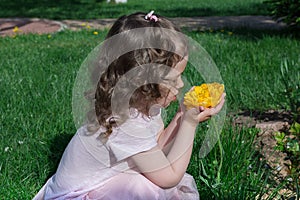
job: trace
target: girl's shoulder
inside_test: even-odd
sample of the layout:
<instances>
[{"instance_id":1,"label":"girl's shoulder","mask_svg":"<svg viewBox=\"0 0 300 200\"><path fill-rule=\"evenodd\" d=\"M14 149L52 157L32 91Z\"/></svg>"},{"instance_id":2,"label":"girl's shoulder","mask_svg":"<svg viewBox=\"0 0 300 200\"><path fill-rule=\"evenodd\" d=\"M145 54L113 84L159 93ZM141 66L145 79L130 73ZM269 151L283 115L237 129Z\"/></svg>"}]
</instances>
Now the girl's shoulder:
<instances>
[{"instance_id":1,"label":"girl's shoulder","mask_svg":"<svg viewBox=\"0 0 300 200\"><path fill-rule=\"evenodd\" d=\"M161 109L158 109L154 111L153 110L149 116L148 114L148 116L140 112L135 108L130 108L129 111L129 120L128 118L127 123L134 122L134 121L137 122L144 124L150 124L157 123L160 119L161 121Z\"/></svg>"},{"instance_id":2,"label":"girl's shoulder","mask_svg":"<svg viewBox=\"0 0 300 200\"><path fill-rule=\"evenodd\" d=\"M130 108L130 117L122 124L115 129L123 130L138 134L141 138L143 135L148 136L147 134L154 135L156 135L163 126L164 126L163 121L161 117L161 113L160 111L155 114L157 115L146 116L145 114L141 113L136 109L134 108Z\"/></svg>"},{"instance_id":3,"label":"girl's shoulder","mask_svg":"<svg viewBox=\"0 0 300 200\"><path fill-rule=\"evenodd\" d=\"M121 140L131 139L132 137L136 138L143 139L155 138L161 131L164 127L163 121L161 117L161 110L157 111L155 115L147 116L134 108L130 108L129 113L129 118L125 122L118 124L112 128L112 132L108 138L108 141ZM76 135L83 136L92 136L90 137L97 140L101 134L107 130L102 126L100 126L97 131L90 131L88 127L90 125L84 125L78 129Z\"/></svg>"},{"instance_id":4,"label":"girl's shoulder","mask_svg":"<svg viewBox=\"0 0 300 200\"><path fill-rule=\"evenodd\" d=\"M131 109L130 117L122 124L114 128L112 133L109 137L106 143L107 147L111 153L112 159L117 162L127 158L138 153L143 152L149 150L157 145L157 136L161 128L163 128L163 123L160 122L160 115L154 116L146 116L139 112L135 109Z\"/></svg>"},{"instance_id":5,"label":"girl's shoulder","mask_svg":"<svg viewBox=\"0 0 300 200\"><path fill-rule=\"evenodd\" d=\"M118 122L117 122L116 126L112 127L113 131L109 138L119 137L125 134L128 135L132 136L147 137L155 135L162 129L164 128L163 120L162 120L161 116L161 112L159 109L154 115L148 116L144 115L146 114L140 113L137 109L133 108L129 108L129 117L125 122L118 124ZM90 131L88 127L90 125L86 124L84 125L78 129L76 135L84 136L93 135L96 137L100 135L101 133L106 131L106 129L102 126L98 127L96 131Z\"/></svg>"},{"instance_id":6,"label":"girl's shoulder","mask_svg":"<svg viewBox=\"0 0 300 200\"><path fill-rule=\"evenodd\" d=\"M98 152L95 154L104 155L109 155L115 163L142 151L146 151L152 148L157 145L157 136L164 126L160 114L153 116L146 116L139 112L135 109L130 109L130 117L123 123L114 127L112 132L103 144L99 138L99 137L106 129L102 127L94 134L90 134L86 125L82 127L77 130L78 139L85 145L90 152ZM110 152L107 154L101 153L100 150L104 150Z\"/></svg>"}]
</instances>

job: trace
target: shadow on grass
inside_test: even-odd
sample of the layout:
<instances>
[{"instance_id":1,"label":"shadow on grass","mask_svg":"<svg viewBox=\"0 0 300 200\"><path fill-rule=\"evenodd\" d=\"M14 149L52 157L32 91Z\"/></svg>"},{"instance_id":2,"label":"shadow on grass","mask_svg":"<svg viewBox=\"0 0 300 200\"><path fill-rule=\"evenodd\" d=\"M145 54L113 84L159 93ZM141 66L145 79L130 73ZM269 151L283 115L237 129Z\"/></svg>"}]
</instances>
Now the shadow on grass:
<instances>
[{"instance_id":1,"label":"shadow on grass","mask_svg":"<svg viewBox=\"0 0 300 200\"><path fill-rule=\"evenodd\" d=\"M74 135L74 133L70 134L71 133L62 133L55 136L50 143L50 152L48 158L49 160L50 172L47 178L47 179L51 177L56 171L59 164L61 158L65 149L70 141Z\"/></svg>"},{"instance_id":2,"label":"shadow on grass","mask_svg":"<svg viewBox=\"0 0 300 200\"><path fill-rule=\"evenodd\" d=\"M0 17L35 17L53 19L85 19L108 18L117 18L123 15L139 11L147 12L150 9L154 9L160 14L169 17L187 17L204 16L249 15L264 15L268 14L267 6L262 3L247 3L240 5L225 5L221 4L214 7L207 6L203 3L194 1L192 2L194 6L192 8L188 5L184 4L179 1L175 4L170 5L170 2L145 2L133 1L123 4L116 4L108 3L104 0L88 1L90 0L43 0L45 1L23 0L18 1L12 0L0 0L1 7L0 12Z\"/></svg>"},{"instance_id":3,"label":"shadow on grass","mask_svg":"<svg viewBox=\"0 0 300 200\"><path fill-rule=\"evenodd\" d=\"M285 111L271 110L263 112L254 110L247 110L240 113L239 114L239 115L247 117L251 117L255 119L257 121L266 121L264 122L273 121L281 121L285 122L292 123L294 118L293 117L292 113L289 111Z\"/></svg>"},{"instance_id":4,"label":"shadow on grass","mask_svg":"<svg viewBox=\"0 0 300 200\"><path fill-rule=\"evenodd\" d=\"M198 7L196 6L192 8L186 8L180 7L173 9L168 9L168 6L164 7L159 10L162 14L171 17L190 17L211 16L228 16L249 15L264 15L268 14L268 9L266 5L262 3L252 3L245 6L235 5L231 7L229 5L227 9L222 10L214 9L210 7Z\"/></svg>"},{"instance_id":5,"label":"shadow on grass","mask_svg":"<svg viewBox=\"0 0 300 200\"><path fill-rule=\"evenodd\" d=\"M232 37L237 37L242 40L249 41L257 41L267 36L271 36L271 37L275 36L283 38L289 38L293 39L300 40L300 27L288 27L280 29L275 29L259 28L261 29L246 27L239 27L235 28L227 27L221 27L223 28L216 29L212 32L208 30L202 31L198 31L192 30L194 31L188 31L190 30L184 28L183 30L188 33L188 32L195 33L204 33L215 34L222 33L221 30L224 31L223 34L228 35L228 33L233 34L229 37L234 36Z\"/></svg>"},{"instance_id":6,"label":"shadow on grass","mask_svg":"<svg viewBox=\"0 0 300 200\"><path fill-rule=\"evenodd\" d=\"M91 2L87 0L46 0L42 1L28 0L13 1L5 0L0 0L1 8L1 12L0 17L33 17L55 19L73 19L77 18L79 19L87 17L91 11L99 10L100 6L100 2L105 0L99 0L96 2Z\"/></svg>"},{"instance_id":7,"label":"shadow on grass","mask_svg":"<svg viewBox=\"0 0 300 200\"><path fill-rule=\"evenodd\" d=\"M286 27L288 28L278 29L280 30L261 29L257 29L243 28L233 29L235 35L237 35L241 37L241 39L249 40L255 40L260 39L266 36L277 36L285 38L289 38L300 39L300 29L298 28L294 28Z\"/></svg>"}]
</instances>

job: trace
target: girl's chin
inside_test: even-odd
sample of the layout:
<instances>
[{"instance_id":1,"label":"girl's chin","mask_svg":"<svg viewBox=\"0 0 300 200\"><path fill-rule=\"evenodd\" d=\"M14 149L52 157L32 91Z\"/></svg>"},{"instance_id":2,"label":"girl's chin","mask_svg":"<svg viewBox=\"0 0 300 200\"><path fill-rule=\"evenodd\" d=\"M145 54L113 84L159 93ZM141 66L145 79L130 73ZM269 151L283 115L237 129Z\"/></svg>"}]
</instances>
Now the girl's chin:
<instances>
[{"instance_id":1,"label":"girl's chin","mask_svg":"<svg viewBox=\"0 0 300 200\"><path fill-rule=\"evenodd\" d=\"M177 100L177 99L175 95L172 99L168 99L168 100L164 102L163 107L166 107L170 105L172 101L173 102Z\"/></svg>"}]
</instances>

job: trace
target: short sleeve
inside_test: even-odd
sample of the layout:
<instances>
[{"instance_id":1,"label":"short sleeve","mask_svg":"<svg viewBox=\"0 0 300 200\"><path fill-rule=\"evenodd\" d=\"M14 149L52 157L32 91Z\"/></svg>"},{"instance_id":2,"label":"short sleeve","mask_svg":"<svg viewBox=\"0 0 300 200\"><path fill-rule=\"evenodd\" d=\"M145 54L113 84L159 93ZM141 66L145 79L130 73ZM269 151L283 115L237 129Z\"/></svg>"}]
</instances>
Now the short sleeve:
<instances>
[{"instance_id":1,"label":"short sleeve","mask_svg":"<svg viewBox=\"0 0 300 200\"><path fill-rule=\"evenodd\" d=\"M141 152L149 150L157 145L156 136L162 128L163 124L161 124L159 120L155 119L151 119L147 120L142 117L138 116L139 117L128 119L125 123L118 127L114 129L113 133L109 137L106 143L106 146L110 152L111 162L112 163L121 161L129 157Z\"/></svg>"}]
</instances>

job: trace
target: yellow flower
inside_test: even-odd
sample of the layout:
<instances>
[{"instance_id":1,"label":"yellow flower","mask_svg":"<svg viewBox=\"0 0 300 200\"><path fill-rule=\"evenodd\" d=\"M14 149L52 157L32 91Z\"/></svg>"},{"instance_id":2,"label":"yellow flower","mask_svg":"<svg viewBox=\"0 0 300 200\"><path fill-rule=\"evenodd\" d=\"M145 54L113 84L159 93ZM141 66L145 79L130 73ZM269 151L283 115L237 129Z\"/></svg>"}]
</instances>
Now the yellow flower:
<instances>
[{"instance_id":1,"label":"yellow flower","mask_svg":"<svg viewBox=\"0 0 300 200\"><path fill-rule=\"evenodd\" d=\"M234 33L232 32L228 32L228 35L232 35Z\"/></svg>"},{"instance_id":2,"label":"yellow flower","mask_svg":"<svg viewBox=\"0 0 300 200\"><path fill-rule=\"evenodd\" d=\"M202 107L208 108L216 106L220 101L221 96L224 91L224 85L219 83L211 83L207 84L203 84L199 86L195 86L193 90L186 93L184 99L184 104L187 108L188 109L195 107L204 106Z\"/></svg>"},{"instance_id":3,"label":"yellow flower","mask_svg":"<svg viewBox=\"0 0 300 200\"><path fill-rule=\"evenodd\" d=\"M21 31L16 25L13 30L14 33L21 32Z\"/></svg>"},{"instance_id":4,"label":"yellow flower","mask_svg":"<svg viewBox=\"0 0 300 200\"><path fill-rule=\"evenodd\" d=\"M98 32L96 31L93 32L94 35L98 35Z\"/></svg>"},{"instance_id":5,"label":"yellow flower","mask_svg":"<svg viewBox=\"0 0 300 200\"><path fill-rule=\"evenodd\" d=\"M84 27L82 28L90 29L92 27L87 23L81 23L80 26Z\"/></svg>"}]
</instances>

